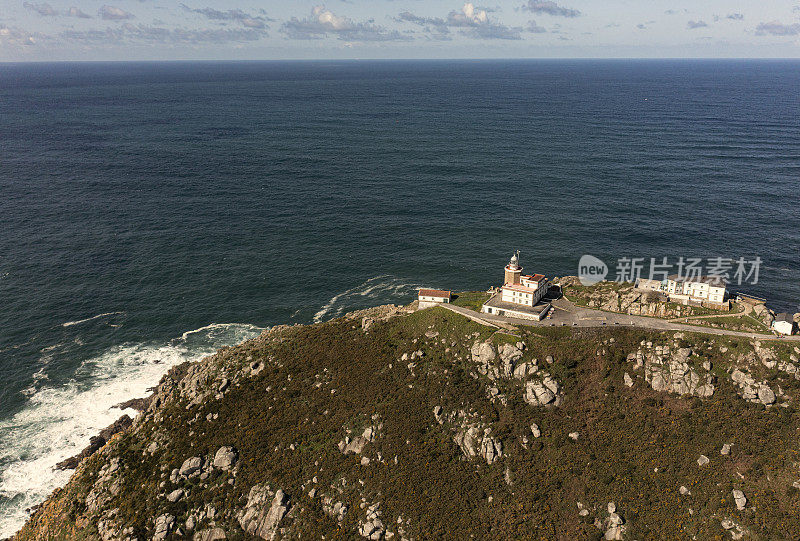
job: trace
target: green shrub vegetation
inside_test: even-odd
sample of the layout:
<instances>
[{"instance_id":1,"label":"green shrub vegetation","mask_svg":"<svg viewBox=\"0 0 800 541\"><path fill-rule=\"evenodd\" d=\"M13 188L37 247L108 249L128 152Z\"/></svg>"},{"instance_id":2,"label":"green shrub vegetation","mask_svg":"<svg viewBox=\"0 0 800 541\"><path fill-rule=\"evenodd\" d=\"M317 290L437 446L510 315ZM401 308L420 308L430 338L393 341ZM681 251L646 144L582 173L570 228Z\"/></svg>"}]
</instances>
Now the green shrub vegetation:
<instances>
[{"instance_id":1,"label":"green shrub vegetation","mask_svg":"<svg viewBox=\"0 0 800 541\"><path fill-rule=\"evenodd\" d=\"M625 329L520 328L520 339L499 334L442 308L436 308L376 321L364 332L359 319L342 318L322 324L282 328L205 360L232 374L256 360L267 365L257 376L236 378L221 399L210 398L194 407L179 392L159 410L160 419L150 415L82 464L71 481L38 511L16 539L97 539L97 516L87 512L85 500L103 465L116 456L122 465L121 490L102 509L116 509L114 520L143 540L151 537L154 517L170 512L181 525L192 511L212 502L217 510L216 524L224 528L230 539L247 539L236 518L252 486L262 482L289 493L294 510L294 536L306 539L353 539L365 512L359 503L380 501L384 524L396 533L397 517L403 517L406 534L417 539L598 539L602 534L592 522L607 515L606 504L613 501L626 523L625 539L726 539L720 520L730 518L758 539L800 539L800 496L791 484L800 477L797 435L800 425L794 406L768 408L742 400L728 375L737 358L753 350L747 340L687 334L680 341L700 355L691 362L711 361L718 378L716 393L707 400L654 392L626 359L644 340L667 345L674 334ZM516 379L489 380L478 373L469 353L473 343L490 338L497 343L525 342L523 361L535 360L561 383L564 395L561 407L533 407L524 401L524 382ZM437 422L432 411L438 406L446 413L464 411L475 415L503 444L503 456L491 466L479 457L467 461L454 441L454 426ZM240 452L237 475L215 470L208 478L159 487L187 457L211 455L221 446L232 445ZM360 455L343 455L336 446L351 430L353 435L380 422L377 438L363 449L371 463L362 466ZM324 513L321 496L327 493L349 504L342 525ZM793 401L797 380L762 366L755 376L773 379ZM158 496L178 486L188 489L188 497L173 504ZM735 487L744 491L749 501L746 511L737 511L730 494ZM791 345L774 344L777 357L788 360L794 351ZM506 400L491 400L486 389L497 385ZM479 302L478 294L466 293L456 301ZM636 378L632 389L622 383L626 371ZM711 458L710 464L700 468L696 462L701 453ZM588 517L579 517L577 501L592 511ZM160 443L154 455L144 452L152 440ZM425 354L412 360L399 359L419 349ZM725 443L733 444L731 456L719 454ZM542 437L533 439L531 423L539 425ZM187 372L185 367L172 373L177 381ZM688 497L679 493L680 485L692 491ZM307 494L314 485L319 493L313 498ZM567 435L579 432L577 442Z\"/></svg>"},{"instance_id":2,"label":"green shrub vegetation","mask_svg":"<svg viewBox=\"0 0 800 541\"><path fill-rule=\"evenodd\" d=\"M478 312L480 312L483 305L490 297L489 293L477 291L470 291L466 292L462 292L455 295L452 304L459 306L468 308Z\"/></svg>"}]
</instances>

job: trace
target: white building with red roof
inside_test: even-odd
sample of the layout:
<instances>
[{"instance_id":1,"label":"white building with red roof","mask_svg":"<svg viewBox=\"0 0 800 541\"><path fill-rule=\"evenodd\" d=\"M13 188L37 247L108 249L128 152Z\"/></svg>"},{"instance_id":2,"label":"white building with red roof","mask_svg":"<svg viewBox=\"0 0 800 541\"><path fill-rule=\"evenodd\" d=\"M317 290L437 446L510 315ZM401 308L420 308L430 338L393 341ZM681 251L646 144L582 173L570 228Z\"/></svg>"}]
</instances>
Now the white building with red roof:
<instances>
[{"instance_id":1,"label":"white building with red roof","mask_svg":"<svg viewBox=\"0 0 800 541\"><path fill-rule=\"evenodd\" d=\"M519 263L519 251L517 251L505 268L505 278L504 283L493 297L483 305L482 312L491 314L530 319L541 319L546 313L549 306L537 306L548 291L548 281L546 277L540 274L526 275L522 274L523 270Z\"/></svg>"},{"instance_id":2,"label":"white building with red roof","mask_svg":"<svg viewBox=\"0 0 800 541\"><path fill-rule=\"evenodd\" d=\"M419 309L427 308L444 303L450 303L452 295L450 291L430 289L420 289L418 292Z\"/></svg>"}]
</instances>

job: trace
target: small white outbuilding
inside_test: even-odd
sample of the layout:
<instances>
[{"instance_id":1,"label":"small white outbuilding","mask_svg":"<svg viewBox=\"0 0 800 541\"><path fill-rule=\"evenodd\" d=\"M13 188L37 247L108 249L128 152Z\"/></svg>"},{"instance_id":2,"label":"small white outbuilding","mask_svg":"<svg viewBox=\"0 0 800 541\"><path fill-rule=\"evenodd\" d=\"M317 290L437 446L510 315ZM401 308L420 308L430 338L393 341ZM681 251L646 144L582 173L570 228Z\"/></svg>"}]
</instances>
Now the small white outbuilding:
<instances>
[{"instance_id":1,"label":"small white outbuilding","mask_svg":"<svg viewBox=\"0 0 800 541\"><path fill-rule=\"evenodd\" d=\"M793 335L795 328L795 324L793 316L787 313L781 313L776 315L775 319L773 322L772 327L777 333L785 335Z\"/></svg>"},{"instance_id":2,"label":"small white outbuilding","mask_svg":"<svg viewBox=\"0 0 800 541\"><path fill-rule=\"evenodd\" d=\"M438 304L449 303L452 296L450 291L430 289L420 289L418 293L419 309L426 308L434 306Z\"/></svg>"}]
</instances>

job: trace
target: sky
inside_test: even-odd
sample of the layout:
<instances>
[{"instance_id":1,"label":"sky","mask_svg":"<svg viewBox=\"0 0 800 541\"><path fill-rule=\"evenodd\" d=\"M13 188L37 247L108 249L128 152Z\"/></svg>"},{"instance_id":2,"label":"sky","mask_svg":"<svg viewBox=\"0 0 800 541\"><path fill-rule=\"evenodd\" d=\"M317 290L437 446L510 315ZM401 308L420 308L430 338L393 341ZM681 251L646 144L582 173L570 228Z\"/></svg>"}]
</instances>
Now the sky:
<instances>
[{"instance_id":1,"label":"sky","mask_svg":"<svg viewBox=\"0 0 800 541\"><path fill-rule=\"evenodd\" d=\"M344 59L585 58L800 58L800 0L731 1L717 0L491 0L472 2L453 0L331 0L327 2L296 0L0 0L0 62L33 61Z\"/></svg>"}]
</instances>

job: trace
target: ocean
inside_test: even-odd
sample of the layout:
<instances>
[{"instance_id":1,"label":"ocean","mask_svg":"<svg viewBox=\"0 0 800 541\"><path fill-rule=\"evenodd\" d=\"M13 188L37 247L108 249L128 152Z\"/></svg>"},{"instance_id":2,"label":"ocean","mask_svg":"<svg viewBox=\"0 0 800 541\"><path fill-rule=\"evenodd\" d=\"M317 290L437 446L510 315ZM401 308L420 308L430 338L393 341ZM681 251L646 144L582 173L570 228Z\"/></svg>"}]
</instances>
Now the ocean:
<instances>
[{"instance_id":1,"label":"ocean","mask_svg":"<svg viewBox=\"0 0 800 541\"><path fill-rule=\"evenodd\" d=\"M613 268L620 258L762 258L758 282L732 288L768 298L773 309L800 312L800 61L570 61L467 61L0 64L0 470L0 538L13 534L26 518L26 510L70 477L52 466L88 445L88 438L126 412L113 406L146 393L169 367L256 335L271 324L316 322L377 303L409 303L420 286L462 290L485 289L502 281L502 267L517 248L526 270L554 276L576 274L580 256L594 254Z\"/></svg>"}]
</instances>

